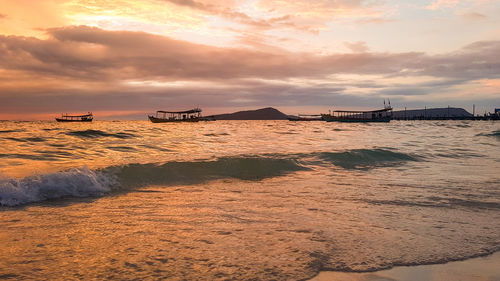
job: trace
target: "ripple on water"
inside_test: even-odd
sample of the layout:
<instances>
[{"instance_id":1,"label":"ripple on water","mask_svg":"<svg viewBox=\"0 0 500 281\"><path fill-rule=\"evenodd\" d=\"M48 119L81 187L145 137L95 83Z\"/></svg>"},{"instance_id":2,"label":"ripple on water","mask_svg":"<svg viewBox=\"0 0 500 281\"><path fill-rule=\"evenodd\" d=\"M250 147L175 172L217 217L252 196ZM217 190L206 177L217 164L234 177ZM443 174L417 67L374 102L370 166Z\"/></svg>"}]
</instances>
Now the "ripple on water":
<instances>
[{"instance_id":1,"label":"ripple on water","mask_svg":"<svg viewBox=\"0 0 500 281\"><path fill-rule=\"evenodd\" d=\"M118 138L123 139L136 137L135 136L134 134L121 132L115 133L109 133L99 130L87 129L89 130L77 131L71 131L65 134L72 136L75 136L83 138L90 138L109 137Z\"/></svg>"}]
</instances>

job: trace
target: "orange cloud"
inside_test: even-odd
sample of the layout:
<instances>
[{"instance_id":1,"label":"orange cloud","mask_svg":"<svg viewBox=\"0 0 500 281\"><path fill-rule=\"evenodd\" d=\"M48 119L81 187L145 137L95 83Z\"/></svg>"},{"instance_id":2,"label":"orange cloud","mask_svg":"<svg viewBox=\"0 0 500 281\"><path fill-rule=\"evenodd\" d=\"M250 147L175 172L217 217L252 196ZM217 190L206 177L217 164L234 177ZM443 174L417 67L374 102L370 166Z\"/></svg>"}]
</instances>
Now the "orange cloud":
<instances>
[{"instance_id":1,"label":"orange cloud","mask_svg":"<svg viewBox=\"0 0 500 281\"><path fill-rule=\"evenodd\" d=\"M363 42L351 44L351 48L365 52L356 54L334 54L321 56L313 54L285 52L267 52L244 49L212 47L140 32L120 31L109 31L90 27L81 26L49 29L50 38L44 40L33 38L0 36L0 67L9 73L13 71L23 71L32 75L39 75L46 79L54 77L77 80L88 84L94 81L120 81L133 79L173 81L194 79L201 80L210 79L220 80L262 77L268 79L284 79L294 77L318 77L323 78L329 75L341 73L407 75L429 75L439 77L460 77L472 79L499 74L497 54L500 48L499 41L479 42L467 46L458 52L443 55L429 56L422 53L368 53Z\"/></svg>"}]
</instances>

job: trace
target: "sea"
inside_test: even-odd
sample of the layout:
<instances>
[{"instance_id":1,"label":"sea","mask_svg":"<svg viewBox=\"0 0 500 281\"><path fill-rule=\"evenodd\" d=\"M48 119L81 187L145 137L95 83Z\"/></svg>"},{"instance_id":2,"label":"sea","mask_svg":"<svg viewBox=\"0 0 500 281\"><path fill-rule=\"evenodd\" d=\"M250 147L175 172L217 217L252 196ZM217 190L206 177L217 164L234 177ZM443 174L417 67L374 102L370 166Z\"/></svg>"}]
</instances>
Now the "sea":
<instances>
[{"instance_id":1,"label":"sea","mask_svg":"<svg viewBox=\"0 0 500 281\"><path fill-rule=\"evenodd\" d=\"M24 122L2 121L0 127L0 279L32 280L308 280L324 270L347 272L370 272L403 265L412 266L443 263L488 255L500 250L500 121L393 121L389 123L359 123L264 121L224 121L154 124L147 121L97 121L90 123Z\"/></svg>"}]
</instances>

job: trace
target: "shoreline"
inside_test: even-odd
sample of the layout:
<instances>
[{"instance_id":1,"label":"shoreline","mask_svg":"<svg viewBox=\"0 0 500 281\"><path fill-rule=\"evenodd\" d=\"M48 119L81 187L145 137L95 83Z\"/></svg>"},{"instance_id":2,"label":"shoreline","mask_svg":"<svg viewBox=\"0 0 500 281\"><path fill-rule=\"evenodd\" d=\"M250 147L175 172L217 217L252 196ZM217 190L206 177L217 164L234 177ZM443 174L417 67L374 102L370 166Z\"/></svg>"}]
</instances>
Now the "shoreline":
<instances>
[{"instance_id":1,"label":"shoreline","mask_svg":"<svg viewBox=\"0 0 500 281\"><path fill-rule=\"evenodd\" d=\"M390 269L386 269L372 272L350 272L328 271L322 271L317 275L307 281L423 281L421 280L432 281L463 280L487 281L500 280L500 250L489 255L485 256L476 257L464 260L447 262L442 264L435 264L408 266L396 266Z\"/></svg>"}]
</instances>

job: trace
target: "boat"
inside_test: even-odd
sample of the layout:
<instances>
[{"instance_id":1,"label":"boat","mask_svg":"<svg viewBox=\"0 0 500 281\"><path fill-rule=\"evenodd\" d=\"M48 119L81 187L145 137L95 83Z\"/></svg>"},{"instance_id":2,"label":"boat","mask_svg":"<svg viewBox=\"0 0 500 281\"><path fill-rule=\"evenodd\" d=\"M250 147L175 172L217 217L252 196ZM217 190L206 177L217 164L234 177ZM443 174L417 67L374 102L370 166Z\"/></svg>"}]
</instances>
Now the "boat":
<instances>
[{"instance_id":1,"label":"boat","mask_svg":"<svg viewBox=\"0 0 500 281\"><path fill-rule=\"evenodd\" d=\"M92 122L93 120L93 114L90 112L86 113L88 114L79 115L75 115L63 114L62 113L60 118L55 118L57 122Z\"/></svg>"},{"instance_id":2,"label":"boat","mask_svg":"<svg viewBox=\"0 0 500 281\"><path fill-rule=\"evenodd\" d=\"M202 110L199 108L194 108L194 109L183 111L164 111L162 110L156 111L156 115L148 115L149 120L154 123L158 123L179 122L196 122L204 120L201 114Z\"/></svg>"},{"instance_id":3,"label":"boat","mask_svg":"<svg viewBox=\"0 0 500 281\"><path fill-rule=\"evenodd\" d=\"M290 121L324 121L321 114L300 114L296 116L294 116L290 115L287 119Z\"/></svg>"},{"instance_id":4,"label":"boat","mask_svg":"<svg viewBox=\"0 0 500 281\"><path fill-rule=\"evenodd\" d=\"M393 108L390 105L386 106L384 101L384 107L383 109L367 111L353 111L339 110L331 111L330 113L321 115L323 120L329 122L389 122L392 118L392 112Z\"/></svg>"}]
</instances>

